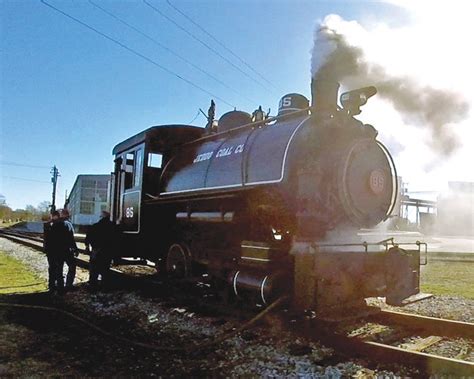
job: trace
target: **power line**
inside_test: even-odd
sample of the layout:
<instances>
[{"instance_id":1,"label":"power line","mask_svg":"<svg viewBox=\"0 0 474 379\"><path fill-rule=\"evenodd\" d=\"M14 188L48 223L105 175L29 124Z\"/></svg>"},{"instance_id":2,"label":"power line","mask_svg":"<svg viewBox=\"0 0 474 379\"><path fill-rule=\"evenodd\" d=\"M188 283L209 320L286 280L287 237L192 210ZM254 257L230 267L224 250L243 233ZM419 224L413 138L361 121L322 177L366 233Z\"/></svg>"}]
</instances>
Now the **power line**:
<instances>
[{"instance_id":1,"label":"power line","mask_svg":"<svg viewBox=\"0 0 474 379\"><path fill-rule=\"evenodd\" d=\"M2 178L12 179L17 180L28 181L32 182L43 183L49 184L52 182L46 181L37 180L33 179L25 178L9 176L3 176L2 174Z\"/></svg>"},{"instance_id":2,"label":"power line","mask_svg":"<svg viewBox=\"0 0 474 379\"><path fill-rule=\"evenodd\" d=\"M20 163L8 161L0 161L1 166L2 165L15 166L21 167L36 168L46 169L50 169L50 166L31 165L27 164Z\"/></svg>"},{"instance_id":3,"label":"power line","mask_svg":"<svg viewBox=\"0 0 474 379\"><path fill-rule=\"evenodd\" d=\"M257 71L248 63L244 60L237 54L229 48L222 42L204 28L181 10L173 4L172 4L170 0L166 0L169 6L170 6L176 11L197 27L208 36L223 48L236 58L243 64L267 83L270 84L273 88L277 89L277 87L270 81Z\"/></svg>"},{"instance_id":4,"label":"power line","mask_svg":"<svg viewBox=\"0 0 474 379\"><path fill-rule=\"evenodd\" d=\"M201 113L199 109L198 111L193 119L189 122L188 123L189 125L193 123Z\"/></svg>"},{"instance_id":5,"label":"power line","mask_svg":"<svg viewBox=\"0 0 474 379\"><path fill-rule=\"evenodd\" d=\"M168 20L168 21L172 23L181 30L200 43L229 64L243 74L254 82L258 84L267 91L272 92L271 90L262 83L251 76L246 72L232 62L213 48L210 45L203 41L171 18L161 11L155 7L150 4L147 0L143 0L143 2L157 13Z\"/></svg>"},{"instance_id":6,"label":"power line","mask_svg":"<svg viewBox=\"0 0 474 379\"><path fill-rule=\"evenodd\" d=\"M116 15L90 0L89 3L100 10L141 35L151 41L156 45L165 50L206 75L228 89L239 95L246 99L246 100L258 105L258 103L235 90L224 82L216 77L212 74L198 66L181 55L155 39L141 30L130 24Z\"/></svg>"},{"instance_id":7,"label":"power line","mask_svg":"<svg viewBox=\"0 0 474 379\"><path fill-rule=\"evenodd\" d=\"M76 18L48 3L44 0L40 0L40 2L59 13L103 37L125 49L135 55L143 59L159 68L168 73L176 77L210 96L215 98L221 101L234 109L236 107L222 98L210 92L198 85L167 68L141 53L131 48L119 41L82 21Z\"/></svg>"}]
</instances>

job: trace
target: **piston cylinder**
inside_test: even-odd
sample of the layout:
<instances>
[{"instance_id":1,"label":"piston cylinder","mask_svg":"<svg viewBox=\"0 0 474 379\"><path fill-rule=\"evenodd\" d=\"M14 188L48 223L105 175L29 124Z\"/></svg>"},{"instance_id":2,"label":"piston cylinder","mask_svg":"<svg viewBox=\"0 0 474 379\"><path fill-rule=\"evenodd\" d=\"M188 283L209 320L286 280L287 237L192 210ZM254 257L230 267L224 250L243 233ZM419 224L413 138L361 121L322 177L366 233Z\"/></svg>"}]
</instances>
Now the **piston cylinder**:
<instances>
[{"instance_id":1,"label":"piston cylinder","mask_svg":"<svg viewBox=\"0 0 474 379\"><path fill-rule=\"evenodd\" d=\"M278 295L280 294L282 286L282 275L278 273L273 273L269 274L264 272L247 270L232 271L228 278L228 282L232 287L234 294L238 297L250 301L262 302L263 304L267 304Z\"/></svg>"}]
</instances>

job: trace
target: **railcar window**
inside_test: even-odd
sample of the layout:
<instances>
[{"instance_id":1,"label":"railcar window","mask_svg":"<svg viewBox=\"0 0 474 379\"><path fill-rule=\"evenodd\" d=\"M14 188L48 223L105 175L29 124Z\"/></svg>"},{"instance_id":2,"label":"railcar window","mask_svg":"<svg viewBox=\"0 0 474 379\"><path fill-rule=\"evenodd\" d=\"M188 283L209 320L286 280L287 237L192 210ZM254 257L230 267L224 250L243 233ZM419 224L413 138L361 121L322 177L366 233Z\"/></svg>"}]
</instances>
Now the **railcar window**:
<instances>
[{"instance_id":1,"label":"railcar window","mask_svg":"<svg viewBox=\"0 0 474 379\"><path fill-rule=\"evenodd\" d=\"M162 168L162 154L153 153L149 153L148 156L148 167L153 168Z\"/></svg>"}]
</instances>

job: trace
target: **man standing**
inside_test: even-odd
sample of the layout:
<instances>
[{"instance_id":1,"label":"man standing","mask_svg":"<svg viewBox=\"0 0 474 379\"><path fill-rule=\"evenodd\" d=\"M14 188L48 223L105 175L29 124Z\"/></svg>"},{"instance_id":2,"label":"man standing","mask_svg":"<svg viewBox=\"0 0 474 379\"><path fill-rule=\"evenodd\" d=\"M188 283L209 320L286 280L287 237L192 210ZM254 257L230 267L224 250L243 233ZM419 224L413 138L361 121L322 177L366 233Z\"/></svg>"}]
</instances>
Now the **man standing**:
<instances>
[{"instance_id":1,"label":"man standing","mask_svg":"<svg viewBox=\"0 0 474 379\"><path fill-rule=\"evenodd\" d=\"M69 249L68 250L65 257L65 262L68 266L68 270L66 278L66 291L70 291L73 289L73 285L76 273L76 261L75 259L78 255L78 251L76 243L74 237L74 229L72 224L69 220L70 215L68 210L64 208L60 210L60 216L68 230Z\"/></svg>"},{"instance_id":2,"label":"man standing","mask_svg":"<svg viewBox=\"0 0 474 379\"><path fill-rule=\"evenodd\" d=\"M96 223L90 226L85 239L86 251L90 251L90 246L92 246L92 250L90 253L90 261L89 265L90 269L89 276L89 285L91 290L96 290L98 287L98 276L101 275L102 279L102 284L108 280L107 278L111 262L113 257L116 240L115 225L110 220L110 214L106 211L102 211L100 220Z\"/></svg>"},{"instance_id":3,"label":"man standing","mask_svg":"<svg viewBox=\"0 0 474 379\"><path fill-rule=\"evenodd\" d=\"M60 294L64 293L64 288L63 267L65 258L70 246L69 236L69 232L67 227L61 219L58 211L53 211L51 214L51 220L44 224L44 252L46 253L48 261L48 287L50 293L56 292Z\"/></svg>"}]
</instances>

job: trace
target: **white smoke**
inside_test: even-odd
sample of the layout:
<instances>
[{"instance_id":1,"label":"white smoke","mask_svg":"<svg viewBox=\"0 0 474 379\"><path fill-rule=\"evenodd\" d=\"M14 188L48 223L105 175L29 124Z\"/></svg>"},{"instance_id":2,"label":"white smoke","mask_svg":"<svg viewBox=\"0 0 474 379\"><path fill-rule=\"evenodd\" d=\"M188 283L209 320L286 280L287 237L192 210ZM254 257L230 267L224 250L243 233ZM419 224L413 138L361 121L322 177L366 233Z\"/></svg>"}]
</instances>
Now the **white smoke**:
<instances>
[{"instance_id":1,"label":"white smoke","mask_svg":"<svg viewBox=\"0 0 474 379\"><path fill-rule=\"evenodd\" d=\"M437 88L429 83L424 83L416 76L416 72L407 71L403 72L390 71L391 67L382 61L378 61L371 51L381 42L378 36L366 30L359 24L353 21L349 22L336 15L328 15L317 28L312 58L312 77L334 80L348 87L357 87L371 85L375 85L378 90L379 96L389 101L394 109L398 111L404 122L420 127L429 132L429 138L425 141L437 154L443 157L450 157L461 145L455 126L467 117L470 105L462 94L445 88ZM391 48L399 51L400 56L408 60L415 60L417 57L409 56L403 49L409 49L407 45L399 46L392 44Z\"/></svg>"}]
</instances>

